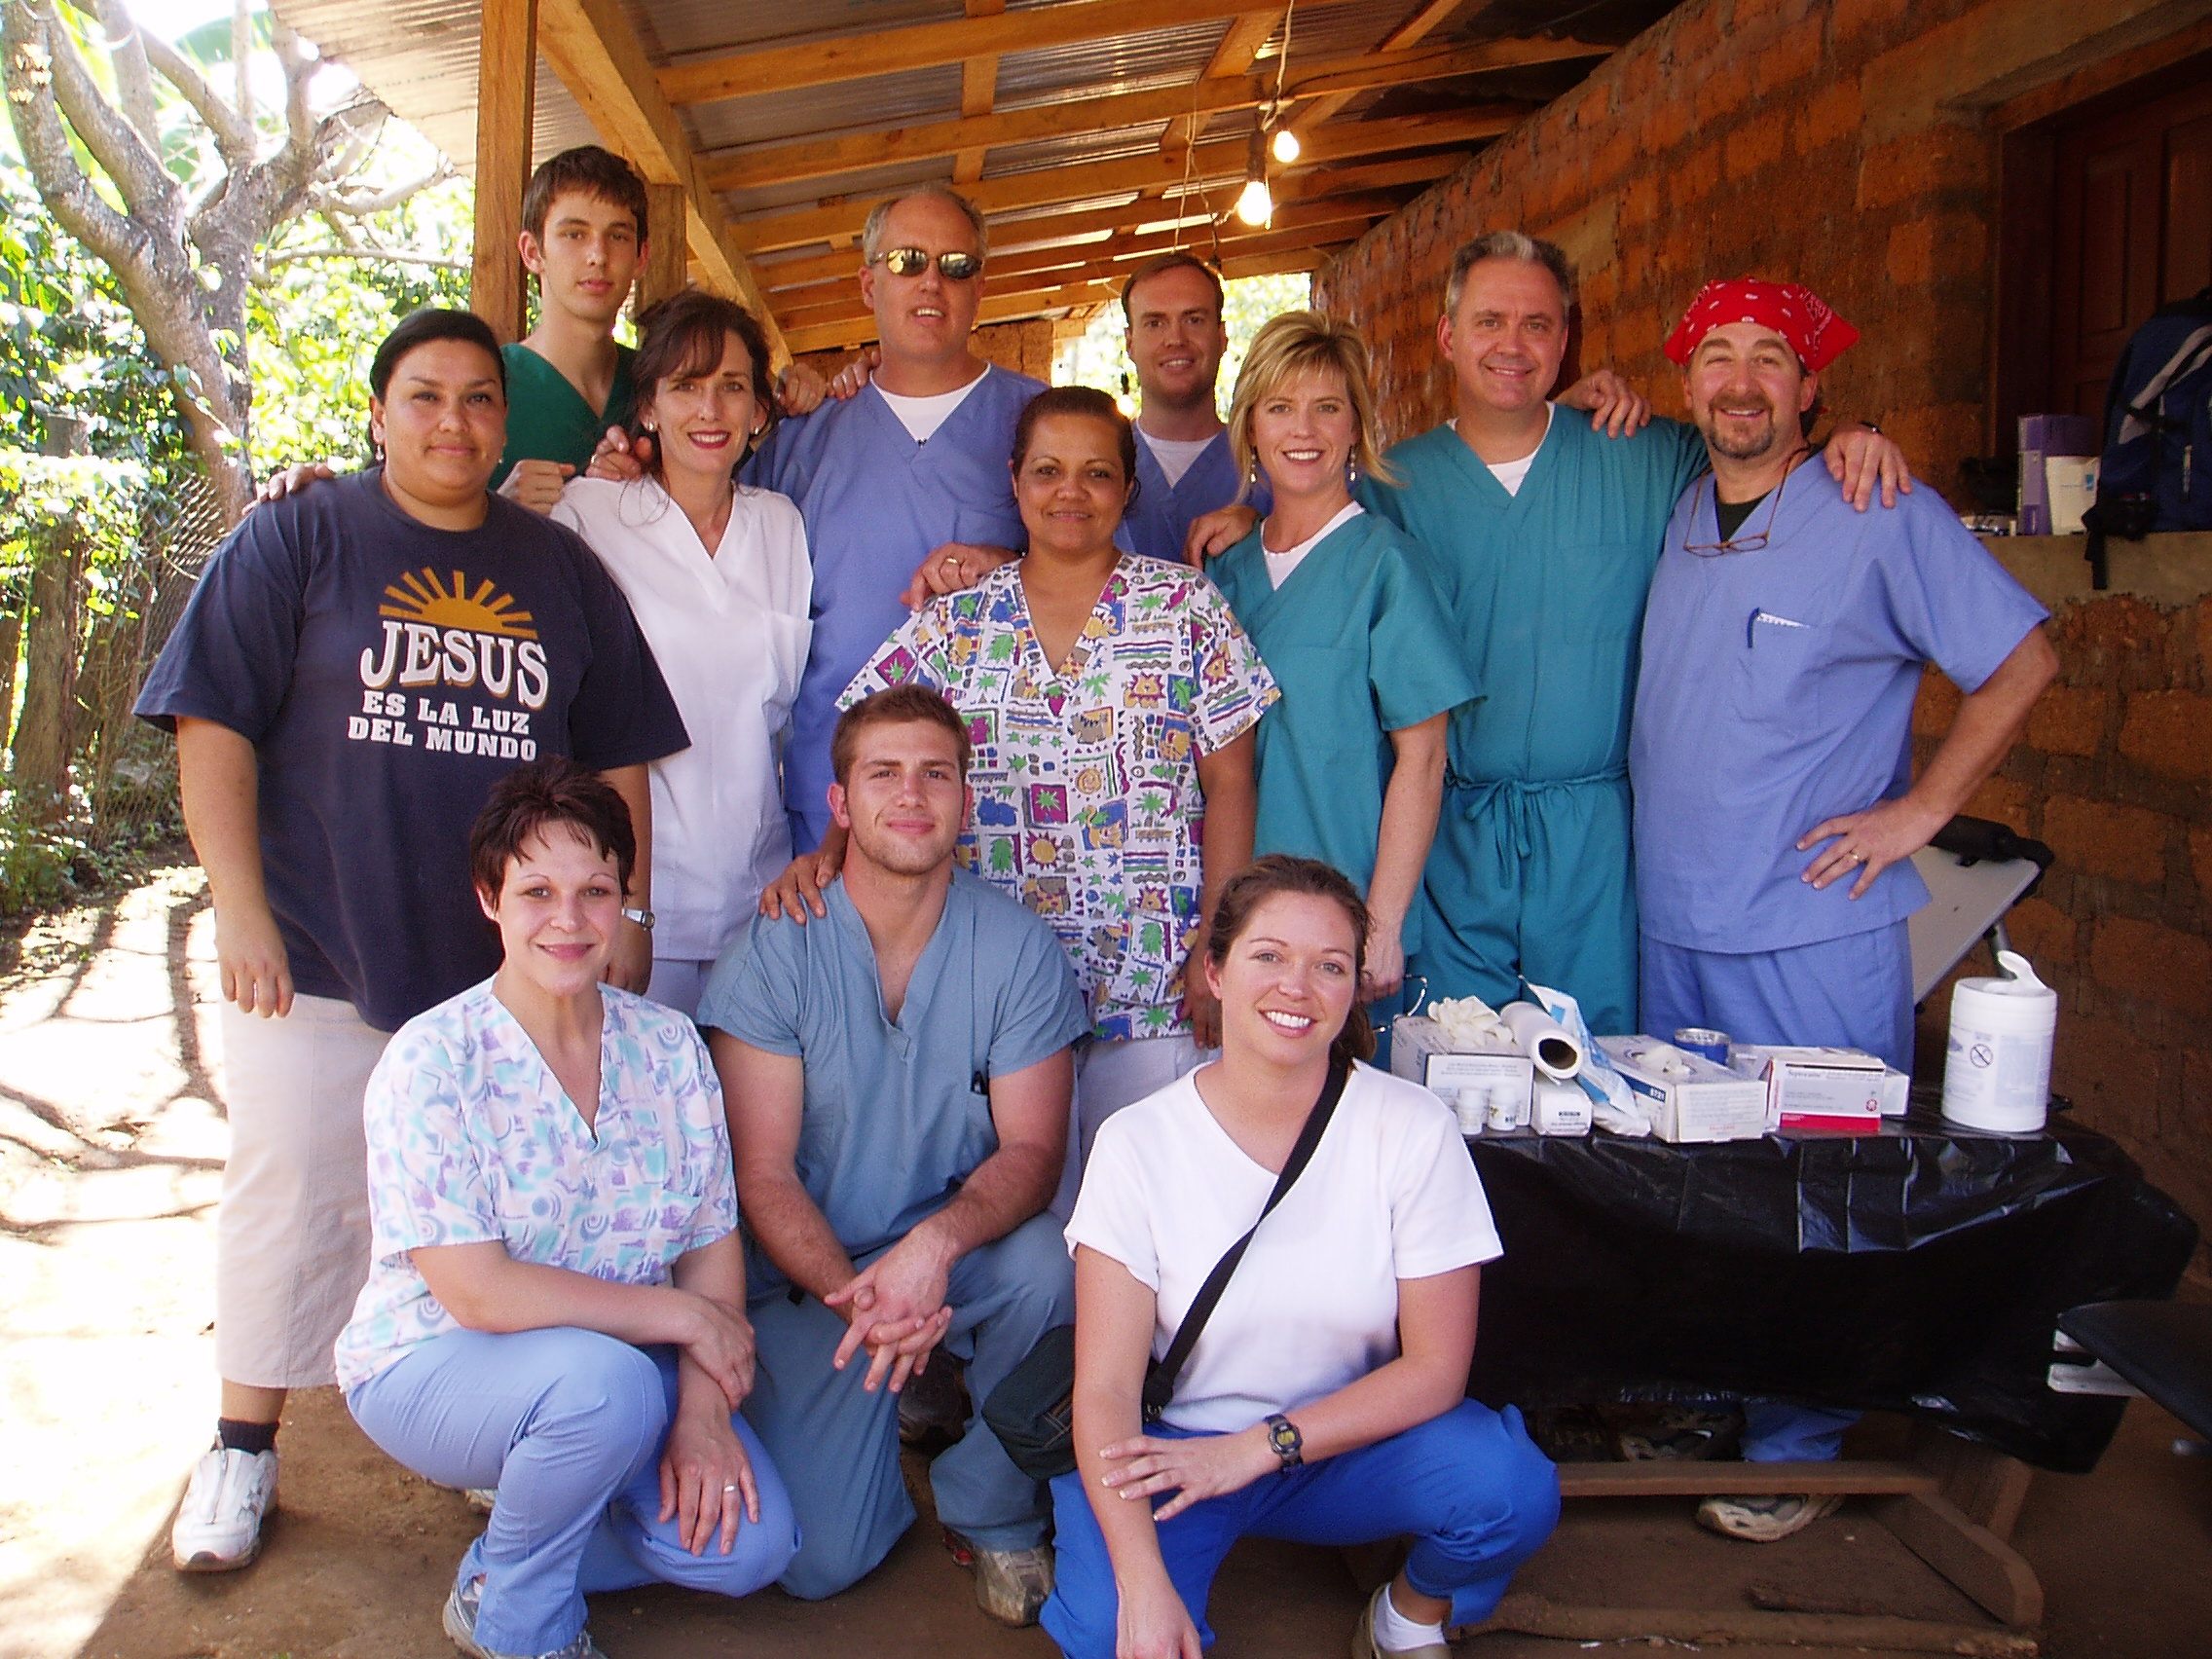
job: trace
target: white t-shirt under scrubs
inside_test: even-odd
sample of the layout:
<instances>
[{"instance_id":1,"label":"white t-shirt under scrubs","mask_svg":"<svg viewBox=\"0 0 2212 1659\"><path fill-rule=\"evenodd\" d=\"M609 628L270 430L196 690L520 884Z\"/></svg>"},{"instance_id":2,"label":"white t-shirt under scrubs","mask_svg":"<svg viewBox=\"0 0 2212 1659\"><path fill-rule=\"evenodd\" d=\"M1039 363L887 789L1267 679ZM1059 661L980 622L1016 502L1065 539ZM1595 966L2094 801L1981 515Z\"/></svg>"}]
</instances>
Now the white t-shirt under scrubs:
<instances>
[{"instance_id":1,"label":"white t-shirt under scrubs","mask_svg":"<svg viewBox=\"0 0 2212 1659\"><path fill-rule=\"evenodd\" d=\"M1307 1169L1259 1230L1192 1353L1163 1420L1187 1431L1231 1432L1335 1391L1398 1356L1398 1280L1427 1277L1497 1258L1502 1250L1481 1184L1451 1112L1425 1088L1359 1064ZM1101 1127L1066 1235L1071 1248L1084 1244L1117 1261L1157 1295L1153 1356L1160 1357L1219 1259L1258 1215L1277 1177L1246 1155L1212 1117L1196 1086L1201 1070L1121 1111Z\"/></svg>"}]
</instances>

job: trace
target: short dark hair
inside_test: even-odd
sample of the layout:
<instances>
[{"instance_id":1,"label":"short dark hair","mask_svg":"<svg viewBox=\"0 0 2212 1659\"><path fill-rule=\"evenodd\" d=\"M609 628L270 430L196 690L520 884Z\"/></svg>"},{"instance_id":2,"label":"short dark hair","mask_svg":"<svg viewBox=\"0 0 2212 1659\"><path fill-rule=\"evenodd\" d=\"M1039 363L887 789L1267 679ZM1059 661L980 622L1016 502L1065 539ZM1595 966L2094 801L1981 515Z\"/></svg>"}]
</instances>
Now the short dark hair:
<instances>
[{"instance_id":1,"label":"short dark hair","mask_svg":"<svg viewBox=\"0 0 2212 1659\"><path fill-rule=\"evenodd\" d=\"M734 334L743 345L751 364L756 401L765 420L757 438L748 438L749 445L763 440L778 417L770 350L764 330L755 316L739 303L695 287L688 287L648 307L637 319L640 339L631 369L638 406L630 421L633 440L642 429L644 412L665 380L710 376L721 361L726 337ZM645 469L657 477L661 472L661 453L656 443Z\"/></svg>"},{"instance_id":2,"label":"short dark hair","mask_svg":"<svg viewBox=\"0 0 2212 1659\"><path fill-rule=\"evenodd\" d=\"M614 858L620 886L627 892L635 869L637 843L627 802L600 774L567 757L539 758L513 771L494 785L470 830L468 849L471 882L488 901L497 902L507 868L525 843L562 824L575 830L601 853Z\"/></svg>"},{"instance_id":3,"label":"short dark hair","mask_svg":"<svg viewBox=\"0 0 2212 1659\"><path fill-rule=\"evenodd\" d=\"M528 182L522 203L522 225L535 237L543 238L546 220L554 203L564 194L578 193L631 212L639 240L644 240L647 232L647 200L645 182L627 161L599 145L582 145L562 151L538 166Z\"/></svg>"},{"instance_id":4,"label":"short dark hair","mask_svg":"<svg viewBox=\"0 0 2212 1659\"><path fill-rule=\"evenodd\" d=\"M498 340L489 324L469 311L423 307L407 314L380 343L370 366L369 382L372 394L382 402L400 361L413 350L434 342L452 340L477 346L491 358L504 397L507 387L505 366Z\"/></svg>"},{"instance_id":5,"label":"short dark hair","mask_svg":"<svg viewBox=\"0 0 2212 1659\"><path fill-rule=\"evenodd\" d=\"M1133 290L1142 281L1173 270L1186 269L1195 270L1206 278L1213 291L1217 320L1222 316L1225 307L1225 292L1221 277L1211 265L1192 253L1178 250L1157 256L1140 266L1125 281L1121 294L1121 302L1125 323L1133 324Z\"/></svg>"},{"instance_id":6,"label":"short dark hair","mask_svg":"<svg viewBox=\"0 0 2212 1659\"><path fill-rule=\"evenodd\" d=\"M1077 386L1051 387L1032 397L1017 417L1010 461L1016 472L1026 460L1039 420L1053 416L1071 416L1102 420L1114 426L1126 480L1133 486L1136 482L1134 426L1109 394L1096 388Z\"/></svg>"},{"instance_id":7,"label":"short dark hair","mask_svg":"<svg viewBox=\"0 0 2212 1659\"><path fill-rule=\"evenodd\" d=\"M1280 854L1261 857L1225 882L1214 915L1206 945L1208 960L1218 971L1260 906L1269 900L1284 894L1316 897L1339 904L1352 925L1354 937L1354 983L1363 970L1371 923L1368 907L1350 880L1333 866L1319 861ZM1378 1048L1366 1009L1355 993L1345 1026L1332 1041L1332 1059L1371 1061Z\"/></svg>"},{"instance_id":8,"label":"short dark hair","mask_svg":"<svg viewBox=\"0 0 2212 1659\"><path fill-rule=\"evenodd\" d=\"M841 714L833 732L830 754L833 776L838 785L845 785L856 758L861 736L867 727L881 724L918 722L935 724L953 735L961 777L967 777L974 746L965 721L949 700L939 689L919 682L911 682L870 694Z\"/></svg>"}]
</instances>

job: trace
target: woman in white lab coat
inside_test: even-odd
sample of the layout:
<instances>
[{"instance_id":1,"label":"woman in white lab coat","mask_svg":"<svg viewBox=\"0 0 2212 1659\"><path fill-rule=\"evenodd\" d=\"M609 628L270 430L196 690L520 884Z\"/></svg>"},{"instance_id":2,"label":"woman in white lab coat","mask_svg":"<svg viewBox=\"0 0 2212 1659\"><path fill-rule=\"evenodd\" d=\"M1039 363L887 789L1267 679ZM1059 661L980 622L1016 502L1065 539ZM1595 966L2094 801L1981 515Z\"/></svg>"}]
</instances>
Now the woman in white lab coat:
<instances>
[{"instance_id":1,"label":"woman in white lab coat","mask_svg":"<svg viewBox=\"0 0 2212 1659\"><path fill-rule=\"evenodd\" d=\"M646 472L630 482L578 477L568 485L553 514L590 543L627 598L691 734L691 747L652 765L653 967L647 996L686 1014L694 1012L708 971L727 940L752 917L761 891L792 860L778 763L810 637L811 568L800 514L788 497L738 484L736 470L775 419L768 350L760 325L741 305L698 290L684 290L645 312L633 371L640 393L631 435Z\"/></svg>"}]
</instances>

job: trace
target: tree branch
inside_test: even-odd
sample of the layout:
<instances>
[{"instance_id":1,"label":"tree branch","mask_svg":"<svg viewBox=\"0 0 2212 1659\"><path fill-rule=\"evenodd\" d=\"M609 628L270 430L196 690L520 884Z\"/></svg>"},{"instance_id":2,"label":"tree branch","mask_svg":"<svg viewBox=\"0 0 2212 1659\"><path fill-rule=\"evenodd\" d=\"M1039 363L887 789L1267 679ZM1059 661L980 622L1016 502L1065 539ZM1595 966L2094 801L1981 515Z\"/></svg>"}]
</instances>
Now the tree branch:
<instances>
[{"instance_id":1,"label":"tree branch","mask_svg":"<svg viewBox=\"0 0 2212 1659\"><path fill-rule=\"evenodd\" d=\"M132 216L172 224L179 193L177 183L162 165L160 159L117 110L109 104L51 6L34 12L29 0L18 0L8 10L28 12L35 19L47 53L55 98L73 130L116 185Z\"/></svg>"},{"instance_id":2,"label":"tree branch","mask_svg":"<svg viewBox=\"0 0 2212 1659\"><path fill-rule=\"evenodd\" d=\"M69 0L79 13L94 19L104 33L106 54L113 70L125 116L149 147L159 152L161 141L153 85L144 49L144 33L117 0Z\"/></svg>"},{"instance_id":3,"label":"tree branch","mask_svg":"<svg viewBox=\"0 0 2212 1659\"><path fill-rule=\"evenodd\" d=\"M119 273L130 267L150 271L150 238L144 228L109 205L80 166L58 115L54 94L53 20L20 1L0 5L0 48L5 50L4 79L12 125L40 195L61 225Z\"/></svg>"},{"instance_id":4,"label":"tree branch","mask_svg":"<svg viewBox=\"0 0 2212 1659\"><path fill-rule=\"evenodd\" d=\"M263 262L266 271L272 271L278 266L303 261L325 259L393 264L460 271L470 270L469 260L372 246L350 247L331 245L288 250L267 255Z\"/></svg>"},{"instance_id":5,"label":"tree branch","mask_svg":"<svg viewBox=\"0 0 2212 1659\"><path fill-rule=\"evenodd\" d=\"M429 173L410 181L379 191L336 189L316 192L315 210L357 218L373 216L398 206L419 193L456 176L453 167L442 157L438 166Z\"/></svg>"},{"instance_id":6,"label":"tree branch","mask_svg":"<svg viewBox=\"0 0 2212 1659\"><path fill-rule=\"evenodd\" d=\"M311 58L303 52L301 38L280 21L274 21L272 33L273 50L282 68L286 83L285 116L286 129L290 143L304 148L313 142L313 122L307 93L310 84L322 65L319 57Z\"/></svg>"},{"instance_id":7,"label":"tree branch","mask_svg":"<svg viewBox=\"0 0 2212 1659\"><path fill-rule=\"evenodd\" d=\"M192 107L213 133L219 153L231 168L250 164L258 149L258 139L250 122L242 121L206 81L192 62L160 38L144 34L145 53L152 65Z\"/></svg>"}]
</instances>

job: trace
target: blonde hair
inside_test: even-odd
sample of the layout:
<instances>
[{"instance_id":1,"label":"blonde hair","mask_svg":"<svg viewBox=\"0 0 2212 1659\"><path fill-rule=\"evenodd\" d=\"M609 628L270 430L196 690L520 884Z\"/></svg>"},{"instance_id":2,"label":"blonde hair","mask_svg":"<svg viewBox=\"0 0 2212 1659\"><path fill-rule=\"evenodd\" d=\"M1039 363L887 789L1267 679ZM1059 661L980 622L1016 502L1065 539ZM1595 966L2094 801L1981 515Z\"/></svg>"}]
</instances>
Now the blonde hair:
<instances>
[{"instance_id":1,"label":"blonde hair","mask_svg":"<svg viewBox=\"0 0 2212 1659\"><path fill-rule=\"evenodd\" d=\"M1358 423L1351 460L1356 470L1383 484L1396 484L1396 476L1382 459L1380 426L1369 378L1369 354L1363 340L1351 327L1311 310L1286 312L1269 320L1253 339L1238 375L1228 422L1233 457L1247 489L1255 471L1256 456L1250 427L1258 404L1299 375L1332 373L1342 382Z\"/></svg>"}]
</instances>

